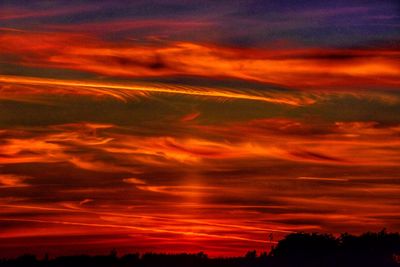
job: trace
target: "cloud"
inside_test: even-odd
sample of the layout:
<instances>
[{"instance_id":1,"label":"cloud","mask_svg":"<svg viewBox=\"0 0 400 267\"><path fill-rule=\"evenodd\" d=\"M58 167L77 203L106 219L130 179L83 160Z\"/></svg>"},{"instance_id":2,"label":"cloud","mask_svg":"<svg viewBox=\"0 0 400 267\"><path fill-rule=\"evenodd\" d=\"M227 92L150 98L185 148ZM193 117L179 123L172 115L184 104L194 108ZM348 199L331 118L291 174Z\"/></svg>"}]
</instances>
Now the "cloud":
<instances>
[{"instance_id":1,"label":"cloud","mask_svg":"<svg viewBox=\"0 0 400 267\"><path fill-rule=\"evenodd\" d=\"M300 180L313 181L326 181L331 182L329 181L336 182L346 182L350 180L346 178L342 178L326 177L299 177L296 179Z\"/></svg>"},{"instance_id":2,"label":"cloud","mask_svg":"<svg viewBox=\"0 0 400 267\"><path fill-rule=\"evenodd\" d=\"M194 120L200 116L202 114L199 112L194 112L196 113L191 113L186 115L181 118L182 123L183 122L186 122Z\"/></svg>"},{"instance_id":3,"label":"cloud","mask_svg":"<svg viewBox=\"0 0 400 267\"><path fill-rule=\"evenodd\" d=\"M126 183L128 183L138 185L146 184L146 182L142 180L137 178L132 177L130 178L125 178L122 180Z\"/></svg>"},{"instance_id":4,"label":"cloud","mask_svg":"<svg viewBox=\"0 0 400 267\"><path fill-rule=\"evenodd\" d=\"M222 77L228 77L265 83L272 83L294 88L313 89L336 89L340 87L357 88L373 88L377 86L382 86L393 89L398 87L399 65L395 59L398 55L397 50L383 49L350 49L344 50L332 49L296 50L280 49L231 48L222 46L185 42L166 43L155 45L145 45L137 43L122 44L118 45L81 34L63 33L58 34L8 31L3 31L0 40L2 44L2 54L11 57L16 57L15 63L25 66L67 69L95 73L112 77L152 77L178 75L188 75L217 78ZM27 42L33 45L26 46Z\"/></svg>"},{"instance_id":5,"label":"cloud","mask_svg":"<svg viewBox=\"0 0 400 267\"><path fill-rule=\"evenodd\" d=\"M28 84L32 86L57 86L63 88L67 87L67 90L53 90L48 93L54 94L68 92L80 91L85 88L88 95L98 96L99 95L112 96L118 99L126 100L124 93L126 92L125 96L134 96L136 93L143 96L147 93L161 93L183 95L222 99L246 100L253 101L257 101L294 106L314 104L314 100L306 97L297 97L286 93L272 92L261 93L255 94L251 92L239 91L216 88L209 88L201 87L199 88L187 86L173 86L165 84L148 84L142 83L136 84L132 83L128 84L116 83L104 83L85 81L74 81L50 79L27 77L9 76L1 75L0 82L6 83L7 87L14 84L21 85ZM86 95L80 92L76 95ZM16 96L22 94L17 91ZM35 92L28 92L28 94L35 94ZM11 98L11 96L6 97L6 99Z\"/></svg>"},{"instance_id":6,"label":"cloud","mask_svg":"<svg viewBox=\"0 0 400 267\"><path fill-rule=\"evenodd\" d=\"M99 5L95 5L81 5L69 7L60 8L54 7L55 8L47 7L46 9L38 7L39 8L26 8L19 6L11 6L3 5L0 13L0 20L6 21L9 20L33 19L59 16L64 15L70 15L87 11L92 11L99 7Z\"/></svg>"},{"instance_id":7,"label":"cloud","mask_svg":"<svg viewBox=\"0 0 400 267\"><path fill-rule=\"evenodd\" d=\"M30 186L26 183L24 181L30 178L25 176L21 176L10 174L0 174L0 188L6 188L19 187L23 187Z\"/></svg>"}]
</instances>

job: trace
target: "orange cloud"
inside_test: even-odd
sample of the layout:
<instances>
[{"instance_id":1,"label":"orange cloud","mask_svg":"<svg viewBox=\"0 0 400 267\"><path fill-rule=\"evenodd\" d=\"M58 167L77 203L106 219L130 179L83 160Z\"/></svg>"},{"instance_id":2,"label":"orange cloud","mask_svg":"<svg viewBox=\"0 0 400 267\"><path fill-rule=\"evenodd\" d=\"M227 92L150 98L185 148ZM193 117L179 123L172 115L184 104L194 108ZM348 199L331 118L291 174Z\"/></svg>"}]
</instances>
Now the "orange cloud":
<instances>
[{"instance_id":1,"label":"orange cloud","mask_svg":"<svg viewBox=\"0 0 400 267\"><path fill-rule=\"evenodd\" d=\"M159 84L154 85L144 84L132 84L110 83L102 83L86 81L74 81L26 77L10 76L0 75L0 82L4 83L9 86L10 84L38 86L57 86L62 88L65 87L72 91L86 89L88 90L87 94L102 95L110 95L118 99L124 100L123 93L117 92L120 91L128 92L126 94L128 97L130 92L137 93L141 95L148 93L162 93L188 95L193 96L208 97L220 99L236 99L243 100L260 101L272 103L290 105L294 106L305 105L314 103L313 99L305 97L298 97L283 93L273 93L255 94L231 90L212 88L199 88L187 86L174 86ZM51 94L63 92L56 89L55 91L50 91ZM22 94L17 91L17 95Z\"/></svg>"},{"instance_id":2,"label":"orange cloud","mask_svg":"<svg viewBox=\"0 0 400 267\"><path fill-rule=\"evenodd\" d=\"M152 19L136 20L117 20L76 25L30 25L49 30L45 33L0 27L0 57L9 74L0 75L0 99L6 110L0 133L0 253L50 252L56 255L61 253L108 252L111 246L122 252L143 251L204 251L212 255L237 255L253 249L266 250L284 235L294 231L359 232L386 228L397 230L399 226L400 125L395 116L400 100L397 91L400 85L400 52L394 48L292 49L263 47L253 48L237 48L207 43L163 41L163 32L175 29L182 34L200 26L203 33L213 22L205 16L201 21ZM91 10L92 5L50 10L6 9L0 11L0 20L10 24L30 18L45 18ZM157 28L158 36L118 39L118 32L139 29ZM357 101L356 113L371 102L380 116L372 117L366 110L355 119L340 109ZM69 118L70 107L82 107L82 118L79 110ZM114 34L105 40L98 37L111 30ZM219 102L204 101L194 102L192 98L213 99ZM274 233L274 241L268 243L268 233ZM109 97L123 101L99 101ZM340 116L326 116L336 111Z\"/></svg>"},{"instance_id":3,"label":"orange cloud","mask_svg":"<svg viewBox=\"0 0 400 267\"><path fill-rule=\"evenodd\" d=\"M196 113L192 113L188 114L181 118L181 121L184 122L195 120L197 118L202 114L198 112L194 112Z\"/></svg>"},{"instance_id":4,"label":"orange cloud","mask_svg":"<svg viewBox=\"0 0 400 267\"><path fill-rule=\"evenodd\" d=\"M183 42L162 44L150 46L132 43L111 44L83 34L61 33L41 33L4 31L0 38L0 47L3 55L12 55L18 58L16 63L30 66L71 69L96 73L109 76L144 77L178 75L189 75L209 77L230 77L267 83L272 83L297 88L329 89L348 88L374 88L379 85L388 88L395 88L399 87L400 66L396 58L399 54L397 50L381 49L357 49L337 50L333 49L297 50L281 50L230 48L221 46Z\"/></svg>"},{"instance_id":5,"label":"orange cloud","mask_svg":"<svg viewBox=\"0 0 400 267\"><path fill-rule=\"evenodd\" d=\"M127 183L138 185L145 184L145 181L142 180L137 178L132 177L130 178L124 178L123 181Z\"/></svg>"},{"instance_id":6,"label":"orange cloud","mask_svg":"<svg viewBox=\"0 0 400 267\"><path fill-rule=\"evenodd\" d=\"M27 186L29 185L24 182L28 177L23 176L19 176L11 174L0 174L0 188L17 187L22 187Z\"/></svg>"},{"instance_id":7,"label":"orange cloud","mask_svg":"<svg viewBox=\"0 0 400 267\"><path fill-rule=\"evenodd\" d=\"M279 119L272 120L256 120L244 123L233 123L220 126L222 127L191 125L183 126L199 130L198 136L186 137L159 136L153 137L147 137L121 134L114 131L107 131L113 129L113 125L91 124L73 124L53 127L56 132L34 137L24 136L3 139L3 144L0 150L0 157L3 163L46 162L68 162L81 169L111 172L126 172L134 174L140 172L140 168L117 165L96 157L89 149L94 149L112 157L117 161L121 159L129 165L139 162L151 166L172 166L178 163L202 167L211 165L214 160L221 161L239 159L246 161L255 158L286 160L296 162L309 162L325 164L348 165L396 166L400 158L399 148L400 144L396 139L400 129L398 125L384 127L374 123L367 123L357 122L328 124L321 128L298 121ZM87 151L79 154L67 152L74 146L85 147ZM208 139L202 135L219 135L218 139Z\"/></svg>"}]
</instances>

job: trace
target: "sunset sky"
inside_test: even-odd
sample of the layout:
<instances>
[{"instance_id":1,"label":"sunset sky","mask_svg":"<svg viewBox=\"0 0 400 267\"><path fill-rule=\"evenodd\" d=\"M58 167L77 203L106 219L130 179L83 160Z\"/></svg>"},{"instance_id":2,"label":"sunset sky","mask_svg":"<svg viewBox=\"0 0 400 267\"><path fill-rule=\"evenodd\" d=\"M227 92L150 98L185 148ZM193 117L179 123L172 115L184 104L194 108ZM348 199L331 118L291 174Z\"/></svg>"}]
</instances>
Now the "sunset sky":
<instances>
[{"instance_id":1,"label":"sunset sky","mask_svg":"<svg viewBox=\"0 0 400 267\"><path fill-rule=\"evenodd\" d=\"M43 1L1 0L0 5L0 257L11 257L24 253L59 255L107 253L114 247L120 252L204 252L212 256L242 255L249 250L268 251L273 244L289 233L299 231L331 233L377 231L385 227L390 231L400 231L400 5L398 1L326 0L292 1L161 1L79 1L75 0Z\"/></svg>"}]
</instances>

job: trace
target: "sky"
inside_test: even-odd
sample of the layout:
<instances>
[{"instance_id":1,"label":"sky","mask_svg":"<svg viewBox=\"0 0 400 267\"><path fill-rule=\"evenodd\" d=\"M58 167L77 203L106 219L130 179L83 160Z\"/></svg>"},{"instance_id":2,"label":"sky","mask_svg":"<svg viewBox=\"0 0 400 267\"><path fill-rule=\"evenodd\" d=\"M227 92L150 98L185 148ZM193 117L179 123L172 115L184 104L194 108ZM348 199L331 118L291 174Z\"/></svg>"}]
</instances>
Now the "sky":
<instances>
[{"instance_id":1,"label":"sky","mask_svg":"<svg viewBox=\"0 0 400 267\"><path fill-rule=\"evenodd\" d=\"M300 231L338 234L344 232L358 234L367 231L400 231L400 4L396 1L313 1L62 1L2 1L0 5L0 257L12 257L25 253L58 255L107 253L114 248L121 252L204 252L212 256L242 255L249 250L266 251L287 234Z\"/></svg>"}]
</instances>

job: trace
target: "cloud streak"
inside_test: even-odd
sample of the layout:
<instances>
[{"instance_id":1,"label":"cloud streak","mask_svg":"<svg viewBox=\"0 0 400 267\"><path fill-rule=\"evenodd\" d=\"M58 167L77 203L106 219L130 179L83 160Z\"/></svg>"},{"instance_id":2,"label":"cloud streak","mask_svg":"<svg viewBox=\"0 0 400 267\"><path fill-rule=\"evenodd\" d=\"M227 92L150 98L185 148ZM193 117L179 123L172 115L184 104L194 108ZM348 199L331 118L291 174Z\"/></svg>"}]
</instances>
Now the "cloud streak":
<instances>
[{"instance_id":1,"label":"cloud streak","mask_svg":"<svg viewBox=\"0 0 400 267\"><path fill-rule=\"evenodd\" d=\"M255 95L232 91L203 88L199 88L176 86L158 85L160 86L126 84L108 83L102 83L79 81L72 81L48 79L44 79L28 77L6 76L0 76L0 82L8 84L18 84L41 85L50 86L52 85L86 89L93 90L97 93L101 90L105 90L104 95L111 95L117 98L121 97L116 93L114 94L107 90L117 90L131 91L141 93L159 93L178 94L194 96L218 98L223 99L232 99L256 101L260 101L279 104L283 104L295 106L302 105L311 104L315 101L311 99L291 99L291 97L275 96L277 97L271 96Z\"/></svg>"},{"instance_id":2,"label":"cloud streak","mask_svg":"<svg viewBox=\"0 0 400 267\"><path fill-rule=\"evenodd\" d=\"M180 75L190 75L208 77L229 77L266 83L272 83L295 88L313 89L320 88L337 89L341 87L360 88L360 87L373 88L379 85L388 88L397 88L399 84L399 72L398 51L394 49L349 49L345 50L333 49L284 50L268 49L232 48L220 46L185 42L170 43L155 45L142 45L125 43L118 45L80 34L63 33L61 34L3 31L0 41L3 55L17 58L16 63L27 66L69 69L94 73L114 77L150 77ZM26 41L34 45L28 47L23 45Z\"/></svg>"}]
</instances>

